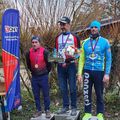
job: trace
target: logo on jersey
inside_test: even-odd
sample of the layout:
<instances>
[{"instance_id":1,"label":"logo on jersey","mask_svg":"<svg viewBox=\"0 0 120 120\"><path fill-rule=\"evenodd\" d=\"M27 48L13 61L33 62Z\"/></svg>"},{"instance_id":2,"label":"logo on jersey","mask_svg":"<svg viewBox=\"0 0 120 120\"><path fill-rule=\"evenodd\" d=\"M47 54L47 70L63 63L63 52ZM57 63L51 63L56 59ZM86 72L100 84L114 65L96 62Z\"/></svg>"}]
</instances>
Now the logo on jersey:
<instances>
[{"instance_id":1,"label":"logo on jersey","mask_svg":"<svg viewBox=\"0 0 120 120\"><path fill-rule=\"evenodd\" d=\"M89 55L89 57L92 61L93 60L97 58L98 56L98 54L92 53Z\"/></svg>"}]
</instances>

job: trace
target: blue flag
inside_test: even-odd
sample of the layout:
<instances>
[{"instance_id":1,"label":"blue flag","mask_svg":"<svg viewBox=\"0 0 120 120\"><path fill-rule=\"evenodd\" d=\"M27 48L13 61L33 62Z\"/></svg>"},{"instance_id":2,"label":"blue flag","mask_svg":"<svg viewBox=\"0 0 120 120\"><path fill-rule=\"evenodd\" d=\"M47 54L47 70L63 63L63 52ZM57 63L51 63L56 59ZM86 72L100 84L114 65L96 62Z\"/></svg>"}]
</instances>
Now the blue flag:
<instances>
[{"instance_id":1,"label":"blue flag","mask_svg":"<svg viewBox=\"0 0 120 120\"><path fill-rule=\"evenodd\" d=\"M5 81L6 93L6 112L7 112L19 107L21 104L20 84L20 67L19 63L20 59L19 51L20 45L20 24L19 11L15 9L7 9L4 13L2 17L2 58L4 74Z\"/></svg>"}]
</instances>

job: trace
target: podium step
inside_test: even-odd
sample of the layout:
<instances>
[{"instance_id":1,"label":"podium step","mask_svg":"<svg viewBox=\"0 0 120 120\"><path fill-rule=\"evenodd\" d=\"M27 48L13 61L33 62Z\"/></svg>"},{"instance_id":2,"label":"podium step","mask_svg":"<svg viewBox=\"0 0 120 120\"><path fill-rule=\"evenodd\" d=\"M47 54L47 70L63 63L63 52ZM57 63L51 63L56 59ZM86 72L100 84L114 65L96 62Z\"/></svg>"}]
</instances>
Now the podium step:
<instances>
[{"instance_id":1,"label":"podium step","mask_svg":"<svg viewBox=\"0 0 120 120\"><path fill-rule=\"evenodd\" d=\"M77 111L77 112L76 116L72 116L70 115L71 111L70 109L66 114L55 114L54 118L55 116L55 120L79 120L80 115L80 111Z\"/></svg>"},{"instance_id":2,"label":"podium step","mask_svg":"<svg viewBox=\"0 0 120 120\"><path fill-rule=\"evenodd\" d=\"M95 116L92 116L90 120L97 120L99 119Z\"/></svg>"},{"instance_id":3,"label":"podium step","mask_svg":"<svg viewBox=\"0 0 120 120\"><path fill-rule=\"evenodd\" d=\"M51 114L51 118L47 118L45 117L45 113L42 113L42 115L38 117L29 119L32 120L54 120L54 114Z\"/></svg>"}]
</instances>

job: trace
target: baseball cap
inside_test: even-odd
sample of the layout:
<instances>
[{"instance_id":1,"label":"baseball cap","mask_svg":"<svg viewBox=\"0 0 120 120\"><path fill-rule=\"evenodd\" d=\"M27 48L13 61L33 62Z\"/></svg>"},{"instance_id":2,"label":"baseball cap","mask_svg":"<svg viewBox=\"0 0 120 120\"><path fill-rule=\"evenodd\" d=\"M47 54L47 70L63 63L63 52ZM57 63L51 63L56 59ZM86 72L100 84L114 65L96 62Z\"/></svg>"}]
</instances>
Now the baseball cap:
<instances>
[{"instance_id":1,"label":"baseball cap","mask_svg":"<svg viewBox=\"0 0 120 120\"><path fill-rule=\"evenodd\" d=\"M69 18L65 16L64 16L57 22L60 23L65 23L70 24L70 18Z\"/></svg>"}]
</instances>

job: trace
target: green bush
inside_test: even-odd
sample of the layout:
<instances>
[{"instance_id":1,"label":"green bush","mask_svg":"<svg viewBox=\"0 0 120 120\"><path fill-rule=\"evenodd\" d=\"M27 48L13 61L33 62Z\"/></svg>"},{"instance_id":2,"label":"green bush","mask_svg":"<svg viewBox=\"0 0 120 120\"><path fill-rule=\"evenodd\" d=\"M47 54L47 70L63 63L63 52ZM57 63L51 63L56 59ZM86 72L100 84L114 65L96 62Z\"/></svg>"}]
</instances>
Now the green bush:
<instances>
[{"instance_id":1,"label":"green bush","mask_svg":"<svg viewBox=\"0 0 120 120\"><path fill-rule=\"evenodd\" d=\"M112 91L114 92L110 92L106 93L105 98L105 102L108 104L113 104L117 102L118 104L119 102L117 101L120 101L120 97L117 93L116 91Z\"/></svg>"}]
</instances>

